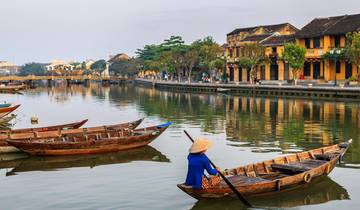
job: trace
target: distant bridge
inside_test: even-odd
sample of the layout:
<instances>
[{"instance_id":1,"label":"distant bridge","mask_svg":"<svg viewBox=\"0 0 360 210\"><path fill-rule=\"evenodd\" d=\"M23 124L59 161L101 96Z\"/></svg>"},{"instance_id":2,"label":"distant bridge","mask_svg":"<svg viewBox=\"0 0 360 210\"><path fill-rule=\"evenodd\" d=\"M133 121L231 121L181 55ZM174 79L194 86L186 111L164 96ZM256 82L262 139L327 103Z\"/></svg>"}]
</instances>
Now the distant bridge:
<instances>
[{"instance_id":1,"label":"distant bridge","mask_svg":"<svg viewBox=\"0 0 360 210\"><path fill-rule=\"evenodd\" d=\"M10 76L0 76L0 82L9 81L20 81L24 82L29 81L46 80L50 81L55 80L82 81L88 80L95 81L119 81L119 82L123 81L130 80L128 77L118 76L104 76L84 75L73 75L55 76L49 75L51 76L37 76L33 75L25 76L16 76L12 75Z\"/></svg>"}]
</instances>

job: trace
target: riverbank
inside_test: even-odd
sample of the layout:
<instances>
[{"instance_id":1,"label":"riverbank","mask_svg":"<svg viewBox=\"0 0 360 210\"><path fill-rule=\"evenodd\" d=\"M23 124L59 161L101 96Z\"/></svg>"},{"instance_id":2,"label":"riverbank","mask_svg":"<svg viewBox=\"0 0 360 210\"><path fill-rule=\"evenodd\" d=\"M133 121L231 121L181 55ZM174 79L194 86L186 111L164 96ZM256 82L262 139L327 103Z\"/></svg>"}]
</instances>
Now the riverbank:
<instances>
[{"instance_id":1,"label":"riverbank","mask_svg":"<svg viewBox=\"0 0 360 210\"><path fill-rule=\"evenodd\" d=\"M175 91L194 92L222 93L238 95L254 95L261 96L265 95L272 96L295 97L302 97L316 99L331 99L354 100L360 100L360 87L324 86L306 85L308 86L300 85L295 86L293 85L276 84L272 85L233 84L203 83L191 83L171 81L141 79L137 78L134 83L146 86L150 86L155 88Z\"/></svg>"}]
</instances>

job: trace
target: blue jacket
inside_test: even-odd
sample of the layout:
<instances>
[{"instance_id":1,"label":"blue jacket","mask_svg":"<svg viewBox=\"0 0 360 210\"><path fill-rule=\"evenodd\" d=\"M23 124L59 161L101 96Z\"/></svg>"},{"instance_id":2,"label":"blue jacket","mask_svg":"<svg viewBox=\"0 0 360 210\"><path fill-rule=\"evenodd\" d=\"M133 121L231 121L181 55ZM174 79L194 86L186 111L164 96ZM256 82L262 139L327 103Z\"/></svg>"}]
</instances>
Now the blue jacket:
<instances>
[{"instance_id":1,"label":"blue jacket","mask_svg":"<svg viewBox=\"0 0 360 210\"><path fill-rule=\"evenodd\" d=\"M204 168L211 175L215 175L217 174L217 170L212 168L209 160L205 154L191 154L191 152L188 156L188 171L185 184L188 186L192 186L195 189L201 189L202 185L202 177L204 174Z\"/></svg>"}]
</instances>

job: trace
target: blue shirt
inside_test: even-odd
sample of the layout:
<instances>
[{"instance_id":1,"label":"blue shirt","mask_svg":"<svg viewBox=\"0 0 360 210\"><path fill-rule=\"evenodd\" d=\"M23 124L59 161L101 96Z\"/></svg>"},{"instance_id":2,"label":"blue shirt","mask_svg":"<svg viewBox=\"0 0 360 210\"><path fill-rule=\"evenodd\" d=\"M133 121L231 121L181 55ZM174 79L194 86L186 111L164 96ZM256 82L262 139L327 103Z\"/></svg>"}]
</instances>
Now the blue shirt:
<instances>
[{"instance_id":1,"label":"blue shirt","mask_svg":"<svg viewBox=\"0 0 360 210\"><path fill-rule=\"evenodd\" d=\"M202 177L204 173L205 168L207 172L211 175L215 175L217 174L217 170L212 168L209 160L205 154L191 154L191 152L188 156L188 171L186 179L185 185L190 186L191 186L195 189L201 189L202 187Z\"/></svg>"}]
</instances>

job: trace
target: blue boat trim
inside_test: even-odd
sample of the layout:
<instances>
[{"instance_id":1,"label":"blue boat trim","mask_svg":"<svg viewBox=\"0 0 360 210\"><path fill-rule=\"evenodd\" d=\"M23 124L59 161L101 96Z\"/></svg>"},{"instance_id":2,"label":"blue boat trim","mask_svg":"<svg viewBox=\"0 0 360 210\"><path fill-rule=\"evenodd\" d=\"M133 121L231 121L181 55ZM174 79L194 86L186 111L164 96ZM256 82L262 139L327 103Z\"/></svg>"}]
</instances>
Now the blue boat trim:
<instances>
[{"instance_id":1,"label":"blue boat trim","mask_svg":"<svg viewBox=\"0 0 360 210\"><path fill-rule=\"evenodd\" d=\"M173 122L168 122L157 126L156 127L160 129L161 128L170 126L172 123Z\"/></svg>"}]
</instances>

